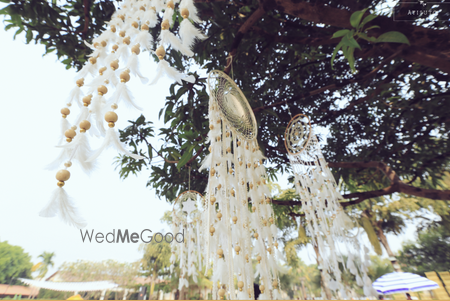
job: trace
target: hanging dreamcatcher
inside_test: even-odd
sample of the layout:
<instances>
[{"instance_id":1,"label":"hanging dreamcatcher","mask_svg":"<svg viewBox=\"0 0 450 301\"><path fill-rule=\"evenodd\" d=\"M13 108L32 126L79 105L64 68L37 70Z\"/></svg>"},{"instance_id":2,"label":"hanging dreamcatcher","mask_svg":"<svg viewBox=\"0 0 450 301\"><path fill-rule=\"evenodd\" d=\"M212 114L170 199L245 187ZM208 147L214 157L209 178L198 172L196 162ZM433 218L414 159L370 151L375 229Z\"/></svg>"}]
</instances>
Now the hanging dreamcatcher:
<instances>
[{"instance_id":1,"label":"hanging dreamcatcher","mask_svg":"<svg viewBox=\"0 0 450 301\"><path fill-rule=\"evenodd\" d=\"M356 278L358 285L364 287L364 291L367 296L373 295L371 288L371 282L367 275L369 263L368 249L364 247L363 260L357 260L362 251L360 245L356 239L358 233L354 234L352 229L357 228L357 223L347 216L339 202L343 198L339 192L334 178L324 158L318 141L307 116L299 114L291 119L285 132L285 145L295 178L294 182L296 190L299 195L306 222L306 227L313 244L319 249L319 264L323 267L325 280L331 290L340 292L342 298L347 298L345 289L342 282L339 264L346 265L349 270ZM336 246L338 241L344 243L348 249L353 248L356 254L350 253L346 264ZM354 262L360 263L359 271Z\"/></svg>"},{"instance_id":2,"label":"hanging dreamcatcher","mask_svg":"<svg viewBox=\"0 0 450 301\"><path fill-rule=\"evenodd\" d=\"M173 272L175 261L179 261L180 270L179 291L184 285L187 289L189 285L188 277L192 277L193 281L198 283L197 272L202 270L202 259L201 252L203 243L205 236L202 225L202 221L205 210L205 205L203 196L198 192L193 190L189 190L180 194L174 203L172 214L172 233L183 233L183 238L184 242L171 243L172 254L170 259L171 263L170 269L171 273Z\"/></svg>"},{"instance_id":3,"label":"hanging dreamcatcher","mask_svg":"<svg viewBox=\"0 0 450 301\"><path fill-rule=\"evenodd\" d=\"M263 162L264 158L256 140L257 132L256 121L251 108L243 94L231 78L221 71L213 71L208 74L209 104L209 124L208 142L210 143L209 154L205 159L200 170L209 169L208 185L206 191L206 209L205 230L210 233L205 245L205 265L213 264L213 298L224 299L254 299L254 280L259 276L261 294L259 299L279 299L279 262L283 258L278 249L277 237L278 231L274 223L274 215L271 203L270 191L266 184L267 175ZM252 266L252 259L256 259L256 274Z\"/></svg>"},{"instance_id":4,"label":"hanging dreamcatcher","mask_svg":"<svg viewBox=\"0 0 450 301\"><path fill-rule=\"evenodd\" d=\"M143 51L153 52L154 41L149 29L158 26L158 14L162 19L155 54L159 59L156 76L149 84L154 84L164 75L175 81L195 81L195 77L185 75L169 65L164 58L169 47L187 56L193 56L192 48L195 41L206 38L193 24L200 22L193 0L140 0L126 0L112 16L107 28L89 44L85 41L86 45L92 49L89 59L76 76L75 86L70 93L65 106L61 111L61 136L59 144L62 153L47 168L53 171L62 165L66 168L57 171L57 187L47 205L40 211L40 216L51 217L58 215L66 222L79 228L85 227L86 223L63 187L71 175L69 169L75 160L87 174L95 168L95 161L105 149L112 146L119 152L138 160L145 157L129 152L119 138L119 132L114 128L119 116L116 111L121 104L140 110L143 110L135 101L127 83L135 76L144 84L149 80L139 71L139 61ZM97 151L90 150L88 134L102 139L101 147ZM178 37L170 30L174 24L173 15L179 13L184 20L179 24ZM72 113L74 102L79 108L79 113L71 124L67 119Z\"/></svg>"}]
</instances>

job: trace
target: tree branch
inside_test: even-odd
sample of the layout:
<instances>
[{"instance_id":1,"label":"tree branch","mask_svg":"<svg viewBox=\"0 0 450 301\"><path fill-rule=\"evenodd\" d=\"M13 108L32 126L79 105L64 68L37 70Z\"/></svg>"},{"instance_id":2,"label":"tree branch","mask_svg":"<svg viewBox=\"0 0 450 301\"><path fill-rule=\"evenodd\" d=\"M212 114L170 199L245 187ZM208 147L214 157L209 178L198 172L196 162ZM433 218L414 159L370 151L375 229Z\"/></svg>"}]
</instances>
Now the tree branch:
<instances>
[{"instance_id":1,"label":"tree branch","mask_svg":"<svg viewBox=\"0 0 450 301\"><path fill-rule=\"evenodd\" d=\"M241 26L236 34L230 49L229 55L227 59L227 64L224 70L224 73L229 74L233 57L235 57L237 52L237 49L243 37L247 32L265 13L265 11L262 5L260 5Z\"/></svg>"},{"instance_id":2,"label":"tree branch","mask_svg":"<svg viewBox=\"0 0 450 301\"><path fill-rule=\"evenodd\" d=\"M356 78L339 83L332 84L300 95L295 98L289 99L291 100L286 100L272 104L256 108L253 109L253 112L257 112L265 110L269 108L275 107L287 104L289 102L291 102L322 93L328 90L333 90L347 85L352 83L365 81L376 74L381 68L383 66L388 62L389 62L398 55L400 54L401 50L398 51L382 61L379 66L378 66L368 73L360 78Z\"/></svg>"},{"instance_id":3,"label":"tree branch","mask_svg":"<svg viewBox=\"0 0 450 301\"><path fill-rule=\"evenodd\" d=\"M383 172L392 185L379 190L352 193L343 195L343 199L352 199L357 198L354 200L339 203L344 207L358 204L368 199L392 194L396 192L435 200L450 200L450 190L446 190L426 189L412 186L403 182L391 167L380 161L370 161L366 162L331 162L327 165L332 168L376 168ZM283 201L277 200L272 200L273 204L285 206L301 206L301 202L292 200Z\"/></svg>"}]
</instances>

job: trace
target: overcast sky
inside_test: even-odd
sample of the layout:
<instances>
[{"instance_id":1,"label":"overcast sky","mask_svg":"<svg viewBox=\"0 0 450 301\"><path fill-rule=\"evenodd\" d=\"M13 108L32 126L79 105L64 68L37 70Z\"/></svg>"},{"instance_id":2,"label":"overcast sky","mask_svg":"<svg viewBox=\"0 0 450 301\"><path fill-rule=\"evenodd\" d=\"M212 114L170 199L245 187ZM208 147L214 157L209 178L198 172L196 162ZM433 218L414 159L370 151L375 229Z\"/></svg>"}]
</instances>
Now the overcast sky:
<instances>
[{"instance_id":1,"label":"overcast sky","mask_svg":"<svg viewBox=\"0 0 450 301\"><path fill-rule=\"evenodd\" d=\"M0 112L1 149L0 198L0 240L20 246L32 256L33 263L39 262L37 256L45 251L55 252L55 267L50 270L48 275L54 272L64 261L114 259L125 263L141 259L137 244L103 244L82 242L80 230L67 225L57 218L41 218L37 213L46 205L52 192L56 187L55 171L48 171L43 168L60 153L55 146L59 136L60 109L65 106L67 95L74 86L75 70L66 70L63 64L58 62L54 53L42 58L44 46L31 44L25 46L23 34L13 41L13 31L5 32L0 23L0 85L2 108ZM115 229L127 229L133 233L148 229L157 232L165 226L159 221L164 212L172 208L169 204L157 198L154 191L145 187L150 171L144 170L138 177L134 176L122 181L112 163L117 153L110 149L99 158L98 169L88 177L75 163L70 169L71 177L64 187L68 194L73 197L88 223L86 230L107 233ZM137 103L144 108L144 116L155 123L156 129L163 126L158 120L159 109L163 107L171 82L166 78L153 87L144 86L134 77L129 85ZM122 107L117 110L119 120L116 126L122 130L127 125L127 120L134 120L142 113ZM140 56L143 73L152 78L157 65L143 52ZM397 238L387 236L394 251L399 249L402 241L414 238L414 227L410 226L405 234ZM308 263L315 263L311 248L300 253L301 258ZM279 178L282 188L287 186L287 176ZM71 123L76 116L75 112L68 117ZM93 149L101 141L97 139Z\"/></svg>"}]
</instances>

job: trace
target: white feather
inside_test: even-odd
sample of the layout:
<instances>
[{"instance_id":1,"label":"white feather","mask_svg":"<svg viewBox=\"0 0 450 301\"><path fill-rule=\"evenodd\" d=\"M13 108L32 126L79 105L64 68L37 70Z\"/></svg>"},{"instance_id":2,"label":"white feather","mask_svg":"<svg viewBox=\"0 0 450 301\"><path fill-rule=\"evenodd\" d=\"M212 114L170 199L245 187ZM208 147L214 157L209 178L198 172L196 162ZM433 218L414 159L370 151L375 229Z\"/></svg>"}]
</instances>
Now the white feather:
<instances>
[{"instance_id":1,"label":"white feather","mask_svg":"<svg viewBox=\"0 0 450 301\"><path fill-rule=\"evenodd\" d=\"M148 8L145 13L142 19L145 22L143 23L147 23L148 21L148 25L151 29L152 28L156 26L158 21L157 20L156 12L152 9Z\"/></svg>"},{"instance_id":2,"label":"white feather","mask_svg":"<svg viewBox=\"0 0 450 301\"><path fill-rule=\"evenodd\" d=\"M135 43L138 43L144 47L144 49L149 50L150 50L153 42L153 38L151 34L147 31L143 31L141 30L135 39Z\"/></svg>"},{"instance_id":3,"label":"white feather","mask_svg":"<svg viewBox=\"0 0 450 301\"><path fill-rule=\"evenodd\" d=\"M62 118L60 124L60 126L61 136L60 136L58 144L61 144L63 141L65 137L64 132L70 128L70 125L67 119L68 118Z\"/></svg>"},{"instance_id":4,"label":"white feather","mask_svg":"<svg viewBox=\"0 0 450 301\"><path fill-rule=\"evenodd\" d=\"M138 110L144 110L136 104L133 100L133 98L131 94L131 92L128 88L125 83L122 82L117 85L116 90L112 96L107 102L107 106L108 108L110 104L114 103L119 104L122 99L124 101L126 105L131 106L132 106Z\"/></svg>"},{"instance_id":5,"label":"white feather","mask_svg":"<svg viewBox=\"0 0 450 301\"><path fill-rule=\"evenodd\" d=\"M133 158L137 160L144 159L144 157L132 153L126 150L120 141L119 137L119 133L113 128L109 128L106 132L106 135L104 140L102 144L98 150L89 158L88 158L86 162L90 162L93 161L100 156L100 155L103 151L111 146L113 146L117 151Z\"/></svg>"},{"instance_id":6,"label":"white feather","mask_svg":"<svg viewBox=\"0 0 450 301\"><path fill-rule=\"evenodd\" d=\"M270 300L266 294L267 293L262 293L261 295L260 293L258 300Z\"/></svg>"},{"instance_id":7,"label":"white feather","mask_svg":"<svg viewBox=\"0 0 450 301\"><path fill-rule=\"evenodd\" d=\"M201 164L201 166L198 171L201 171L205 169L209 169L211 167L211 163L212 155L210 154L208 154L204 159Z\"/></svg>"},{"instance_id":8,"label":"white feather","mask_svg":"<svg viewBox=\"0 0 450 301\"><path fill-rule=\"evenodd\" d=\"M238 299L241 300L249 300L248 294L246 292L242 291L243 292L239 292L237 296Z\"/></svg>"},{"instance_id":9,"label":"white feather","mask_svg":"<svg viewBox=\"0 0 450 301\"><path fill-rule=\"evenodd\" d=\"M166 7L165 10L163 17L163 20L168 20L171 27L172 27L174 22L173 20L173 16L174 10L172 8L168 7Z\"/></svg>"},{"instance_id":10,"label":"white feather","mask_svg":"<svg viewBox=\"0 0 450 301\"><path fill-rule=\"evenodd\" d=\"M83 106L75 122L75 125L78 127L81 121L87 119L89 115L89 111L88 107Z\"/></svg>"},{"instance_id":11,"label":"white feather","mask_svg":"<svg viewBox=\"0 0 450 301\"><path fill-rule=\"evenodd\" d=\"M42 217L53 217L57 215L65 222L70 225L76 227L80 229L86 227L86 222L80 215L76 207L71 199L67 194L63 188L57 187L53 192L49 202L40 212L39 215Z\"/></svg>"},{"instance_id":12,"label":"white feather","mask_svg":"<svg viewBox=\"0 0 450 301\"><path fill-rule=\"evenodd\" d=\"M191 49L194 44L196 40L202 40L207 38L203 33L192 24L190 20L186 18L181 22L180 27L179 34L181 38L182 44L190 48Z\"/></svg>"},{"instance_id":13,"label":"white feather","mask_svg":"<svg viewBox=\"0 0 450 301\"><path fill-rule=\"evenodd\" d=\"M126 44L120 44L118 48L115 54L116 54L117 58L122 59L125 61L127 61L130 54L128 50L129 46Z\"/></svg>"},{"instance_id":14,"label":"white feather","mask_svg":"<svg viewBox=\"0 0 450 301\"><path fill-rule=\"evenodd\" d=\"M188 47L182 44L181 40L176 37L170 30L161 30L161 33L158 39L162 45L170 45L174 50L178 51L187 56L192 57L194 54Z\"/></svg>"},{"instance_id":15,"label":"white feather","mask_svg":"<svg viewBox=\"0 0 450 301\"><path fill-rule=\"evenodd\" d=\"M152 3L155 8L156 12L157 13L161 12L165 7L164 4L164 0L153 0L153 2Z\"/></svg>"},{"instance_id":16,"label":"white feather","mask_svg":"<svg viewBox=\"0 0 450 301\"><path fill-rule=\"evenodd\" d=\"M95 162L87 162L87 159L91 156L92 152L91 148L90 148L88 139L87 138L86 133L79 133L71 143L73 143L74 147L76 146L77 147L73 158L74 160L78 161L82 169L85 173L90 174L95 168L96 167Z\"/></svg>"},{"instance_id":17,"label":"white feather","mask_svg":"<svg viewBox=\"0 0 450 301\"><path fill-rule=\"evenodd\" d=\"M189 18L193 20L196 23L200 23L201 21L198 16L197 9L194 4L193 0L182 0L179 7L180 7L180 12L183 8L187 8L189 12Z\"/></svg>"},{"instance_id":18,"label":"white feather","mask_svg":"<svg viewBox=\"0 0 450 301\"><path fill-rule=\"evenodd\" d=\"M70 148L62 148L61 152L60 153L56 159L47 165L45 167L46 170L54 170L61 166L61 164L65 161L69 159L72 153L72 149Z\"/></svg>"},{"instance_id":19,"label":"white feather","mask_svg":"<svg viewBox=\"0 0 450 301\"><path fill-rule=\"evenodd\" d=\"M129 59L126 66L130 71L132 75L139 77L142 83L143 84L147 84L149 79L142 75L139 69L139 65L138 56L134 52Z\"/></svg>"},{"instance_id":20,"label":"white feather","mask_svg":"<svg viewBox=\"0 0 450 301\"><path fill-rule=\"evenodd\" d=\"M181 80L187 81L191 83L195 83L195 77L191 75L189 76L186 75L180 72L173 67L170 66L167 61L163 60L160 60L157 67L156 71L156 75L153 81L147 85L155 85L161 76L166 75L171 79L178 82L181 86L182 84Z\"/></svg>"},{"instance_id":21,"label":"white feather","mask_svg":"<svg viewBox=\"0 0 450 301\"><path fill-rule=\"evenodd\" d=\"M74 101L80 108L81 106L81 97L85 96L84 95L81 89L76 85L71 91L66 102L72 104Z\"/></svg>"},{"instance_id":22,"label":"white feather","mask_svg":"<svg viewBox=\"0 0 450 301\"><path fill-rule=\"evenodd\" d=\"M106 133L103 123L104 122L103 115L104 108L103 97L99 95L98 95L93 98L91 105L91 110L94 115L96 127L100 134L100 135L104 136Z\"/></svg>"}]
</instances>

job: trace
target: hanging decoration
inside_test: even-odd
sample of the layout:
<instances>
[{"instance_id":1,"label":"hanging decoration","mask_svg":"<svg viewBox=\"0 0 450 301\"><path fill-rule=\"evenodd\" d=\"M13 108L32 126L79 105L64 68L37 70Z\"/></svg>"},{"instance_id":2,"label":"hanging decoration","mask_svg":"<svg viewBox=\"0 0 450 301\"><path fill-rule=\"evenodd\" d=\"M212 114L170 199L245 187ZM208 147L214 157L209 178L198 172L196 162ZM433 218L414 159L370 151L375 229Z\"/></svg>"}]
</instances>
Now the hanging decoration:
<instances>
[{"instance_id":1,"label":"hanging decoration","mask_svg":"<svg viewBox=\"0 0 450 301\"><path fill-rule=\"evenodd\" d=\"M206 217L204 221L204 231L208 233L204 252L206 265L213 268L213 299L220 299L254 299L254 281L259 276L261 294L259 300L280 298L279 283L279 272L283 270L277 265L283 258L278 249L277 236L278 232L272 207L270 191L266 184L267 175L263 163L264 157L258 146L256 121L252 111L244 95L231 78L221 71L213 71L208 74L209 104L209 124L208 142L210 143L209 152L200 169L209 169L209 174L206 195ZM255 274L252 264L253 258L257 262Z\"/></svg>"},{"instance_id":2,"label":"hanging decoration","mask_svg":"<svg viewBox=\"0 0 450 301\"><path fill-rule=\"evenodd\" d=\"M118 151L138 160L143 159L143 156L130 153L119 139L119 134L115 127L118 117L116 111L121 103L139 110L143 110L134 99L127 83L135 76L144 84L149 82L138 67L143 51L153 52L154 41L150 29L158 26L158 14L162 19L156 54L160 60L157 69L157 77L149 84L155 84L161 76L166 75L171 79L179 82L183 81L195 82L195 77L185 75L169 65L164 59L166 50L170 48L190 57L194 55L191 48L196 40L206 38L192 23L200 23L193 0L172 1L156 0L126 0L112 16L107 29L94 39L91 44L86 41L84 42L92 51L87 62L76 76L75 86L70 93L65 106L61 110L62 118L60 127L62 136L58 144L62 152L47 168L53 170L64 164L65 168L57 173L58 188L52 196L50 201L40 213L41 216L50 217L58 215L69 224L81 228L86 225L74 203L62 187L70 175L68 169L75 159L87 174L94 169L96 160L106 148L112 146ZM104 141L98 150L90 151L87 131L92 136L98 137ZM170 30L175 21L174 14L181 14L184 18L179 27L179 38ZM72 107L73 102L80 107L78 116L74 116L73 124L69 123L68 116L73 116ZM64 144L63 137L67 138Z\"/></svg>"},{"instance_id":3,"label":"hanging decoration","mask_svg":"<svg viewBox=\"0 0 450 301\"><path fill-rule=\"evenodd\" d=\"M295 178L294 182L296 191L299 195L306 222L306 228L313 243L319 250L319 263L323 268L325 280L332 291L339 291L341 299L347 299L346 291L342 281L339 263L345 266L343 259L337 247L337 242L342 242L346 244L347 248L356 254L350 253L346 266L356 278L358 285L363 286L366 296L374 295L369 277L367 275L369 264L368 250L364 245L364 254L361 259L357 260L361 253L361 247L355 236L351 234L351 229L355 227L355 223L347 216L339 202L343 198L339 192L334 178L324 158L318 141L307 116L299 114L292 118L285 132L285 145ZM359 272L354 262L360 262Z\"/></svg>"},{"instance_id":4,"label":"hanging decoration","mask_svg":"<svg viewBox=\"0 0 450 301\"><path fill-rule=\"evenodd\" d=\"M202 271L202 256L201 252L205 236L203 225L203 219L205 211L205 205L203 196L199 192L192 190L188 190L179 195L174 204L172 212L172 233L183 233L184 242L171 243L172 254L170 260L171 263L170 270L172 274L176 260L179 262L180 270L179 291L183 286L189 288L189 283L188 278L191 276L194 282L198 282L198 277L197 270Z\"/></svg>"}]
</instances>

